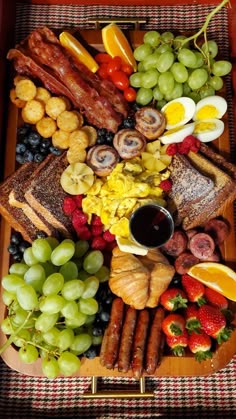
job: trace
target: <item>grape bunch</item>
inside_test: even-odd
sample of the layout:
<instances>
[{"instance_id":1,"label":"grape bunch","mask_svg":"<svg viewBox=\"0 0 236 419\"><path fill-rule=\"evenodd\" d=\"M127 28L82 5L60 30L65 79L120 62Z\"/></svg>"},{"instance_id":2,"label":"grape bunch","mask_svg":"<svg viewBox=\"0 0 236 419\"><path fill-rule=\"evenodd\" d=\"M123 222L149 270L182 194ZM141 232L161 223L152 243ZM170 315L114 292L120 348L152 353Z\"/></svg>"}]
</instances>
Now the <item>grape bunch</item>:
<instances>
[{"instance_id":1,"label":"grape bunch","mask_svg":"<svg viewBox=\"0 0 236 419\"><path fill-rule=\"evenodd\" d=\"M50 237L45 238L38 238L24 251L22 261L10 264L9 273L2 278L3 294L3 301L8 309L8 313L1 325L2 332L9 336L7 341L0 349L0 354L12 343L19 349L18 353L22 363L34 363L38 358L42 358L42 369L45 376L49 378L54 378L61 374L65 376L71 376L79 370L81 356L94 357L97 353L96 349L101 344L104 328L109 319L109 310L108 306L106 315L101 313L98 300L99 295L109 288L105 284L109 277L109 270L104 264L104 258L101 250L90 250L88 242L84 240L73 241L66 239L59 243L57 239ZM98 320L100 316L99 322L100 330L98 330ZM101 319L103 319L103 326L101 329Z\"/></svg>"},{"instance_id":2,"label":"grape bunch","mask_svg":"<svg viewBox=\"0 0 236 419\"><path fill-rule=\"evenodd\" d=\"M138 71L130 76L130 85L137 89L136 103L144 106L154 101L160 110L167 102L180 97L185 96L192 98L196 103L202 98L213 95L223 87L223 76L229 74L232 68L232 64L226 60L217 60L218 50L218 46L215 40L205 40L200 47L197 42L197 38L203 30L200 30L197 34L188 38L182 35L175 36L172 32L166 31L161 34L156 31L150 31L145 34L143 39L143 43L134 50L134 56L138 63Z\"/></svg>"}]
</instances>

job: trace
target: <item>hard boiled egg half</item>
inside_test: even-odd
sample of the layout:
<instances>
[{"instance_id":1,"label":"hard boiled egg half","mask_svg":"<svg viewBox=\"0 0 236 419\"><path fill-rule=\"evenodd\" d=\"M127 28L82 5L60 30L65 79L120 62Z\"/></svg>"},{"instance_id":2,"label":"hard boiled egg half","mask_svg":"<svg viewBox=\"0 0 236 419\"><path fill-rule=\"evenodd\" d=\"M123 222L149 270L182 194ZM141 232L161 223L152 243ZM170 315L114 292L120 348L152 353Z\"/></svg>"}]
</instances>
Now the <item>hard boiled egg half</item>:
<instances>
[{"instance_id":1,"label":"hard boiled egg half","mask_svg":"<svg viewBox=\"0 0 236 419\"><path fill-rule=\"evenodd\" d=\"M206 97L202 99L197 103L195 112L193 118L193 120L213 119L221 119L226 112L227 110L227 104L226 100L222 97L217 95L212 96Z\"/></svg>"},{"instance_id":2,"label":"hard boiled egg half","mask_svg":"<svg viewBox=\"0 0 236 419\"><path fill-rule=\"evenodd\" d=\"M160 139L163 145L164 144L178 143L182 142L185 137L192 134L194 130L195 124L196 123L191 123L181 126L165 131L163 135L159 137L159 141Z\"/></svg>"},{"instance_id":3,"label":"hard boiled egg half","mask_svg":"<svg viewBox=\"0 0 236 419\"><path fill-rule=\"evenodd\" d=\"M166 121L166 129L169 130L182 126L189 122L193 117L195 113L196 109L196 105L194 101L190 98L186 97L180 97L169 102L165 105L162 107L161 112L165 115Z\"/></svg>"},{"instance_id":4,"label":"hard boiled egg half","mask_svg":"<svg viewBox=\"0 0 236 419\"><path fill-rule=\"evenodd\" d=\"M223 133L224 129L224 122L219 119L213 118L211 119L207 119L199 120L195 121L194 127L193 134L196 138L203 142L208 142L212 141L216 139Z\"/></svg>"}]
</instances>

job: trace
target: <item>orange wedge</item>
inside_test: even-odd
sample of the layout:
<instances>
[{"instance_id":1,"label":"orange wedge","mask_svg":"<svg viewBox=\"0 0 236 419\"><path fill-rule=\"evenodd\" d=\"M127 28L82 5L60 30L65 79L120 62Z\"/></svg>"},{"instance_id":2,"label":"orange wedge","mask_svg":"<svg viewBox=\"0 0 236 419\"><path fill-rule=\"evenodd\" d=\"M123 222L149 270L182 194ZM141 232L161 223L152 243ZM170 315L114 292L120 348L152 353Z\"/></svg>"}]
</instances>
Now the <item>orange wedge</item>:
<instances>
[{"instance_id":1,"label":"orange wedge","mask_svg":"<svg viewBox=\"0 0 236 419\"><path fill-rule=\"evenodd\" d=\"M74 57L80 61L88 68L93 72L95 73L99 67L97 63L91 55L83 46L71 33L64 31L59 35L59 39L62 46L68 50Z\"/></svg>"},{"instance_id":2,"label":"orange wedge","mask_svg":"<svg viewBox=\"0 0 236 419\"><path fill-rule=\"evenodd\" d=\"M213 290L217 291L223 295L227 298L233 301L236 301L236 272L230 268L224 265L219 263L209 262L205 262L194 265L190 268L188 272L189 275L195 278L208 287L213 289Z\"/></svg>"},{"instance_id":3,"label":"orange wedge","mask_svg":"<svg viewBox=\"0 0 236 419\"><path fill-rule=\"evenodd\" d=\"M102 29L102 38L105 50L111 57L120 56L125 63L131 65L134 71L138 70L137 69L137 65L133 55L133 51L126 37L122 31L115 23L111 23Z\"/></svg>"}]
</instances>

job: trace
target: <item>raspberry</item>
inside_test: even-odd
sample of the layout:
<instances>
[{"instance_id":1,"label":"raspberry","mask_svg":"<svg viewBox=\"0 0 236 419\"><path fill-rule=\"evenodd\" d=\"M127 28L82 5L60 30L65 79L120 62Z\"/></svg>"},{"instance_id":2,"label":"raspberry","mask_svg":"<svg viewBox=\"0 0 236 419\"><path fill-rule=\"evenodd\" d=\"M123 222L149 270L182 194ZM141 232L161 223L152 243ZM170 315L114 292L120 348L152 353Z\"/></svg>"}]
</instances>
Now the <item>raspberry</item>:
<instances>
[{"instance_id":1,"label":"raspberry","mask_svg":"<svg viewBox=\"0 0 236 419\"><path fill-rule=\"evenodd\" d=\"M94 225L100 226L103 225L101 221L100 217L95 214L93 214L91 224Z\"/></svg>"},{"instance_id":2,"label":"raspberry","mask_svg":"<svg viewBox=\"0 0 236 419\"><path fill-rule=\"evenodd\" d=\"M115 239L115 235L113 234L108 230L106 230L103 234L103 238L104 238L106 242L113 242Z\"/></svg>"},{"instance_id":3,"label":"raspberry","mask_svg":"<svg viewBox=\"0 0 236 419\"><path fill-rule=\"evenodd\" d=\"M196 152L196 144L198 144L198 140L192 135L188 135L183 139L182 143L178 143L178 150L180 154L188 154L190 150Z\"/></svg>"},{"instance_id":4,"label":"raspberry","mask_svg":"<svg viewBox=\"0 0 236 419\"><path fill-rule=\"evenodd\" d=\"M169 144L166 150L166 154L170 156L172 156L176 154L178 150L177 144L175 143L171 144Z\"/></svg>"},{"instance_id":5,"label":"raspberry","mask_svg":"<svg viewBox=\"0 0 236 419\"><path fill-rule=\"evenodd\" d=\"M76 208L73 213L72 216L72 223L75 229L76 229L77 226L85 225L87 223L88 217L83 211L77 208Z\"/></svg>"},{"instance_id":6,"label":"raspberry","mask_svg":"<svg viewBox=\"0 0 236 419\"><path fill-rule=\"evenodd\" d=\"M94 237L91 244L91 248L95 250L101 250L105 249L107 243L106 242L102 236L98 236Z\"/></svg>"},{"instance_id":7,"label":"raspberry","mask_svg":"<svg viewBox=\"0 0 236 419\"><path fill-rule=\"evenodd\" d=\"M193 152L197 153L199 150L201 145L201 141L197 139L195 139L195 144L190 147L190 150Z\"/></svg>"},{"instance_id":8,"label":"raspberry","mask_svg":"<svg viewBox=\"0 0 236 419\"><path fill-rule=\"evenodd\" d=\"M160 185L159 185L162 190L166 192L170 191L172 187L172 184L170 180L168 179L164 180L163 179L160 183Z\"/></svg>"},{"instance_id":9,"label":"raspberry","mask_svg":"<svg viewBox=\"0 0 236 419\"><path fill-rule=\"evenodd\" d=\"M108 252L112 252L112 251L117 245L116 240L111 241L113 242L107 242L106 245L106 250L110 251Z\"/></svg>"},{"instance_id":10,"label":"raspberry","mask_svg":"<svg viewBox=\"0 0 236 419\"><path fill-rule=\"evenodd\" d=\"M69 215L71 215L76 208L76 204L73 198L68 196L64 198L63 205L62 204L64 214Z\"/></svg>"},{"instance_id":11,"label":"raspberry","mask_svg":"<svg viewBox=\"0 0 236 419\"><path fill-rule=\"evenodd\" d=\"M90 229L92 236L100 236L103 232L103 226L101 225L92 225Z\"/></svg>"},{"instance_id":12,"label":"raspberry","mask_svg":"<svg viewBox=\"0 0 236 419\"><path fill-rule=\"evenodd\" d=\"M84 196L80 194L81 195L75 195L73 198L76 204L77 208L82 208L82 201L84 197Z\"/></svg>"},{"instance_id":13,"label":"raspberry","mask_svg":"<svg viewBox=\"0 0 236 419\"><path fill-rule=\"evenodd\" d=\"M180 143L178 143L178 152L181 154L188 154L190 150L191 149L182 142Z\"/></svg>"},{"instance_id":14,"label":"raspberry","mask_svg":"<svg viewBox=\"0 0 236 419\"><path fill-rule=\"evenodd\" d=\"M184 145L186 145L186 147L191 148L191 146L195 145L196 138L192 135L187 135L189 136L186 136L183 140Z\"/></svg>"},{"instance_id":15,"label":"raspberry","mask_svg":"<svg viewBox=\"0 0 236 419\"><path fill-rule=\"evenodd\" d=\"M75 229L78 236L81 240L89 240L91 237L91 233L88 227L89 226L83 225L78 225Z\"/></svg>"}]
</instances>

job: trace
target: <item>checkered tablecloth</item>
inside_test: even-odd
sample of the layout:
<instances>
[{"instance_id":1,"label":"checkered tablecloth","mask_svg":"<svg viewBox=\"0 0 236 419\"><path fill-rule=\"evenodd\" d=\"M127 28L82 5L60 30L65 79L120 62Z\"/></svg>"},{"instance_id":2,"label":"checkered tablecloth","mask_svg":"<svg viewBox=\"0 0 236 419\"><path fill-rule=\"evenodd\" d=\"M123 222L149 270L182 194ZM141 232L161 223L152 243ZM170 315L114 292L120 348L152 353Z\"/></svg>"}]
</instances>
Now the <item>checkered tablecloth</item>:
<instances>
[{"instance_id":1,"label":"checkered tablecloth","mask_svg":"<svg viewBox=\"0 0 236 419\"><path fill-rule=\"evenodd\" d=\"M29 377L13 371L0 360L0 418L47 418L51 417L74 418L94 418L98 419L109 418L155 418L159 417L168 418L184 417L201 418L236 418L236 357L229 363L223 370L206 377L168 377L148 378L146 384L146 391L154 391L155 395L154 399L83 399L82 394L90 389L91 379L82 377L70 378L59 378L52 381L45 378ZM84 29L93 27L86 21L101 17L113 18L130 17L147 18L147 23L141 29L150 29L178 31L196 31L201 27L207 14L212 10L213 6L194 5L184 6L118 6L114 7L104 6L66 6L17 4L16 33L16 43L24 38L34 28L45 25L54 28L70 28L75 27ZM229 48L227 32L228 25L227 10L224 9L218 13L210 24L208 30L209 36L214 37L220 46L221 54L225 59L229 59ZM134 389L138 387L138 383L133 379L111 378L107 377L99 380L99 390L115 390ZM233 135L233 116L231 111L229 117L231 144L231 154L232 160L236 160L235 145ZM231 87L229 78L227 82L227 90L230 104Z\"/></svg>"}]
</instances>

